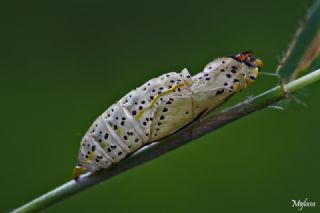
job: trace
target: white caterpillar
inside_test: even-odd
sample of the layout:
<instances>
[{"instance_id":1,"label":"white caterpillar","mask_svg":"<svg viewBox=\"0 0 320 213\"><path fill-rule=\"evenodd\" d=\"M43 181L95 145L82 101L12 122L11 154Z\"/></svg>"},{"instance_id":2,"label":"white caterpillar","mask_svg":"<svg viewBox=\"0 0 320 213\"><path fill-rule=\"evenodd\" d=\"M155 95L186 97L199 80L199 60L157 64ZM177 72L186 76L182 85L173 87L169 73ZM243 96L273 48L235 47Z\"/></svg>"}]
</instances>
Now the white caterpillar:
<instances>
[{"instance_id":1,"label":"white caterpillar","mask_svg":"<svg viewBox=\"0 0 320 213\"><path fill-rule=\"evenodd\" d=\"M203 71L191 77L186 68L179 73L171 72L152 79L136 89L130 92L99 116L82 139L78 158L78 162L74 170L74 178L78 178L79 175L84 172L93 172L108 167L124 158L129 154L139 149L144 145L158 140L173 133L191 122L202 113L211 111L226 101L232 95L237 92L242 90L255 80L262 65L261 60L255 58L251 52L244 52L235 56L218 58L206 65Z\"/></svg>"}]
</instances>

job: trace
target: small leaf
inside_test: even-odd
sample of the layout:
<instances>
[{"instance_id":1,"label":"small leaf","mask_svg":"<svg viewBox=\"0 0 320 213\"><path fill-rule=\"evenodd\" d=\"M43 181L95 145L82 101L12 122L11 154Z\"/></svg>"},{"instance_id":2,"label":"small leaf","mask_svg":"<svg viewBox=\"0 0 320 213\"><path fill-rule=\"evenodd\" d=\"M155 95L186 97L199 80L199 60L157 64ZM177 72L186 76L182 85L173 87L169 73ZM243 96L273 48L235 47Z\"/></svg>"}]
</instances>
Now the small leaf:
<instances>
[{"instance_id":1,"label":"small leaf","mask_svg":"<svg viewBox=\"0 0 320 213\"><path fill-rule=\"evenodd\" d=\"M288 49L284 56L280 62L276 72L286 81L291 81L295 79L303 73L305 74L308 69L315 59L318 57L319 53L320 41L319 37L320 35L319 31L320 27L320 0L316 0L309 10L304 20L298 29L293 39L290 44Z\"/></svg>"},{"instance_id":2,"label":"small leaf","mask_svg":"<svg viewBox=\"0 0 320 213\"><path fill-rule=\"evenodd\" d=\"M290 77L290 81L294 80L303 75L318 67L319 67L320 63L320 29L311 43L303 57L300 61L297 67L292 73Z\"/></svg>"}]
</instances>

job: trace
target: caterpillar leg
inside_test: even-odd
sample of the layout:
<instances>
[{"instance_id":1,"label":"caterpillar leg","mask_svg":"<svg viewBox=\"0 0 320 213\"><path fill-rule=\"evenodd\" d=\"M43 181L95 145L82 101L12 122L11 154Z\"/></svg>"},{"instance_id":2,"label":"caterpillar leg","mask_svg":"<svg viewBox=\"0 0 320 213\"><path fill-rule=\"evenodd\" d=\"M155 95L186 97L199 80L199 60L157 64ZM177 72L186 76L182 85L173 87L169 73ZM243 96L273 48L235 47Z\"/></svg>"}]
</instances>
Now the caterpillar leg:
<instances>
[{"instance_id":1,"label":"caterpillar leg","mask_svg":"<svg viewBox=\"0 0 320 213\"><path fill-rule=\"evenodd\" d=\"M76 165L74 169L73 170L72 178L76 180L77 180L82 173L84 173L85 170L82 166Z\"/></svg>"}]
</instances>

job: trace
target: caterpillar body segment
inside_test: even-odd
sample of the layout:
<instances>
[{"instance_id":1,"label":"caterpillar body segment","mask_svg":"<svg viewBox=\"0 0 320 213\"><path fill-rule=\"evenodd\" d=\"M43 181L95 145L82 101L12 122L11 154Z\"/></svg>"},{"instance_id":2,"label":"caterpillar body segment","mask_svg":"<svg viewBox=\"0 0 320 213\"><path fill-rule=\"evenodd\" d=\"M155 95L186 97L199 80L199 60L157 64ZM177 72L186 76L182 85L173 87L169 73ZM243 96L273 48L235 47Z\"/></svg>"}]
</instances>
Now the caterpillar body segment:
<instances>
[{"instance_id":1,"label":"caterpillar body segment","mask_svg":"<svg viewBox=\"0 0 320 213\"><path fill-rule=\"evenodd\" d=\"M218 107L234 94L239 91L243 90L257 78L262 62L254 57L251 52L244 52L235 56L218 58L207 64L202 72L197 74L192 77L185 68L179 73L171 72L152 79L136 89L131 91L121 99L106 110L92 125L81 141L78 162L74 170L74 178L78 178L79 175L84 172L94 172L103 168L107 168L126 157L130 153L134 152L142 147L147 143L154 142L173 133L191 122L200 115L204 111L208 112Z\"/></svg>"},{"instance_id":2,"label":"caterpillar body segment","mask_svg":"<svg viewBox=\"0 0 320 213\"><path fill-rule=\"evenodd\" d=\"M175 95L171 95L161 102L157 108L153 116L156 122L153 122L151 126L151 134L150 141L155 141L173 133L187 124L194 120L195 116L193 110L193 96L191 92L184 93Z\"/></svg>"}]
</instances>

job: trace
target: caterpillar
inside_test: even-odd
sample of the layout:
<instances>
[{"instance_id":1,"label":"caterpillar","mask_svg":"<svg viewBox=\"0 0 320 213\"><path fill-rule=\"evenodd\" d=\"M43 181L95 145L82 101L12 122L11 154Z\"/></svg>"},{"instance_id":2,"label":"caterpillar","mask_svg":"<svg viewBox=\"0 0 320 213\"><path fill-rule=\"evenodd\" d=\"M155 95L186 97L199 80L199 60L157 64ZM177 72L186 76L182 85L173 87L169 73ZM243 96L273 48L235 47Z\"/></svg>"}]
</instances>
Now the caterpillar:
<instances>
[{"instance_id":1,"label":"caterpillar","mask_svg":"<svg viewBox=\"0 0 320 213\"><path fill-rule=\"evenodd\" d=\"M152 79L141 86L131 91L121 99L110 107L97 118L82 139L78 156L78 160L73 173L73 178L77 179L80 174L87 172L94 172L103 168L107 168L123 159L129 154L134 152L142 147L146 144L157 141L177 131L191 122L200 115L208 113L219 106L235 93L242 90L255 81L263 64L262 61L254 57L251 51L246 51L233 56L217 58L206 65L203 71L193 76L190 75L187 69L183 69L180 73L171 72Z\"/></svg>"}]
</instances>

